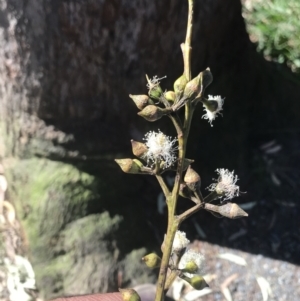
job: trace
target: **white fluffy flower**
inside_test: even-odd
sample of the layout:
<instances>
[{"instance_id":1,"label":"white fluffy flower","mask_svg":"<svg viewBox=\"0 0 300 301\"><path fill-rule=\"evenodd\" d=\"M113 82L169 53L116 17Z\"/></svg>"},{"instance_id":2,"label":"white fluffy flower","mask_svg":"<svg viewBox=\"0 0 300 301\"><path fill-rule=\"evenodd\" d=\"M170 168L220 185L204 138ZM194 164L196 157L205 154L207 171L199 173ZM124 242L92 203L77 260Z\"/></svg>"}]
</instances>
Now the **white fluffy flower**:
<instances>
[{"instance_id":1,"label":"white fluffy flower","mask_svg":"<svg viewBox=\"0 0 300 301\"><path fill-rule=\"evenodd\" d=\"M147 163L152 165L158 161L164 161L164 168L171 166L177 158L175 154L176 149L177 149L174 145L178 139L172 139L174 138L164 135L160 130L157 132L151 131L146 134L144 140L146 140L146 145L148 149L144 155L144 159L147 160Z\"/></svg>"},{"instance_id":2,"label":"white fluffy flower","mask_svg":"<svg viewBox=\"0 0 300 301\"><path fill-rule=\"evenodd\" d=\"M183 255L181 258L179 263L178 268L182 270L187 270L191 272L184 272L185 275L189 277L191 277L195 274L199 274L201 272L203 263L204 261L204 256L201 254L193 250L187 250Z\"/></svg>"},{"instance_id":3,"label":"white fluffy flower","mask_svg":"<svg viewBox=\"0 0 300 301\"><path fill-rule=\"evenodd\" d=\"M175 237L174 239L172 248L172 252L179 252L187 246L190 242L186 237L186 233L182 231L176 231Z\"/></svg>"},{"instance_id":4,"label":"white fluffy flower","mask_svg":"<svg viewBox=\"0 0 300 301\"><path fill-rule=\"evenodd\" d=\"M207 102L203 103L203 106L206 112L202 117L203 118L208 120L211 126L213 126L212 123L212 122L217 116L217 114L221 114L222 115L220 112L222 109L224 101L224 98L221 98L221 96L216 96L208 95L208 99Z\"/></svg>"},{"instance_id":5,"label":"white fluffy flower","mask_svg":"<svg viewBox=\"0 0 300 301\"><path fill-rule=\"evenodd\" d=\"M239 186L235 185L238 179L237 175L234 175L234 171L230 172L229 170L225 169L217 169L216 171L219 175L218 182L216 183L211 184L208 188L208 190L212 191L216 191L220 196L221 194L220 198L224 196L224 200L228 200L231 199L236 196L239 196Z\"/></svg>"}]
</instances>

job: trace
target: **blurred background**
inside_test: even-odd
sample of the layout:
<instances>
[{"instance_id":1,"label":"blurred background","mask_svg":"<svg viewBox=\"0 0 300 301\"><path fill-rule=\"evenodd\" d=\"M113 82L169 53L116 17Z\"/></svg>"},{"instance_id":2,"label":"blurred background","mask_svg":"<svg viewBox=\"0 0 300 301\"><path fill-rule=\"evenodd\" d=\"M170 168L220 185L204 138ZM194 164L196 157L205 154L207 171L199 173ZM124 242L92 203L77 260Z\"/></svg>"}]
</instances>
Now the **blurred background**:
<instances>
[{"instance_id":1,"label":"blurred background","mask_svg":"<svg viewBox=\"0 0 300 301\"><path fill-rule=\"evenodd\" d=\"M172 89L173 83L182 73L183 67L180 45L185 39L187 12L187 0L152 1L148 0L42 0L1 0L0 5L0 202L1 225L0 270L1 300L21 301L50 299L58 296L113 291L117 288L155 282L156 275L145 268L140 259L147 252L160 250L167 223L164 202L158 183L152 177L123 174L113 159L132 157L130 139L141 141L147 131L160 129L172 137L176 133L166 118L150 124L136 115L137 109L128 94L146 94L146 73L151 77L168 75L161 83L163 89ZM195 160L193 167L201 176L203 194L216 176L215 169L220 168L233 169L240 179L238 183L243 194L235 201L249 213L249 217L237 220L217 219L207 212L199 212L181 226L190 240L206 254L208 274L215 275L211 280L212 292L186 300L289 300L299 300L300 226L299 182L300 86L300 2L296 0L196 0L192 63L193 76L208 67L212 70L214 80L205 93L225 97L223 116L216 119L212 128L202 117L204 111L200 105L195 112L186 156ZM223 259L217 257L220 252L241 255L251 267L240 271L242 265L232 261L229 267L220 263ZM180 200L178 213L193 205L186 200ZM263 280L250 284L245 280L260 273ZM170 184L174 174L166 174ZM224 293L224 287L230 291L230 297Z\"/></svg>"}]
</instances>

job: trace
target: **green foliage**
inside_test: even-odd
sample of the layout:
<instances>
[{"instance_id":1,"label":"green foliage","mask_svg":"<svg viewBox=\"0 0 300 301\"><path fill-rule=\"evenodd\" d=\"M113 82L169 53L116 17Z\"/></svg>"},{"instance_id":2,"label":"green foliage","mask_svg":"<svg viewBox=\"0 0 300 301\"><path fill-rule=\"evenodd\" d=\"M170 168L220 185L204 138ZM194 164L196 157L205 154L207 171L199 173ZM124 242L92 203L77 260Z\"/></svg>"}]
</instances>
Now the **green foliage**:
<instances>
[{"instance_id":1,"label":"green foliage","mask_svg":"<svg viewBox=\"0 0 300 301\"><path fill-rule=\"evenodd\" d=\"M243 14L246 21L248 31L253 42L257 43L257 49L263 53L266 58L281 63L286 63L293 71L300 72L300 0L269 0L261 1L262 0L244 1Z\"/></svg>"}]
</instances>

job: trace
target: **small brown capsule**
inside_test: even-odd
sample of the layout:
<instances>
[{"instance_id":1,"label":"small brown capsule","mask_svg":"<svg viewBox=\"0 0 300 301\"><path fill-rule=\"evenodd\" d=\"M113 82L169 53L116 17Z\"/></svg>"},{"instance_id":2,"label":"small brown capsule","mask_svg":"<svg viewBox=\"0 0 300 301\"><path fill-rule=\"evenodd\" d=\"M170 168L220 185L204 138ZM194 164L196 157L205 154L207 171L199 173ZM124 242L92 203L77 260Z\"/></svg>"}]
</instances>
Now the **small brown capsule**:
<instances>
[{"instance_id":1,"label":"small brown capsule","mask_svg":"<svg viewBox=\"0 0 300 301\"><path fill-rule=\"evenodd\" d=\"M137 108L141 110L146 107L149 103L150 98L149 97L148 95L131 95L130 93L129 97L133 100L137 107Z\"/></svg>"},{"instance_id":2,"label":"small brown capsule","mask_svg":"<svg viewBox=\"0 0 300 301\"><path fill-rule=\"evenodd\" d=\"M142 173L141 169L143 166L142 162L136 159L115 159L115 161L121 168L125 173L137 174Z\"/></svg>"},{"instance_id":3,"label":"small brown capsule","mask_svg":"<svg viewBox=\"0 0 300 301\"><path fill-rule=\"evenodd\" d=\"M192 191L195 191L200 188L201 184L201 179L198 173L189 166L186 172L184 179L184 181L187 185Z\"/></svg>"},{"instance_id":4,"label":"small brown capsule","mask_svg":"<svg viewBox=\"0 0 300 301\"><path fill-rule=\"evenodd\" d=\"M143 155L147 152L148 148L147 147L144 143L138 142L134 140L131 140L132 147L132 151L135 156L140 158L144 156Z\"/></svg>"},{"instance_id":5,"label":"small brown capsule","mask_svg":"<svg viewBox=\"0 0 300 301\"><path fill-rule=\"evenodd\" d=\"M212 204L206 203L205 202L204 208L207 210L219 213L220 215L233 219L244 217L249 215L245 212L245 211L236 204L234 203L228 203L218 206Z\"/></svg>"},{"instance_id":6,"label":"small brown capsule","mask_svg":"<svg viewBox=\"0 0 300 301\"><path fill-rule=\"evenodd\" d=\"M147 105L142 111L138 112L138 115L151 122L153 122L161 118L170 112L170 110L164 109L161 108L154 105Z\"/></svg>"}]
</instances>

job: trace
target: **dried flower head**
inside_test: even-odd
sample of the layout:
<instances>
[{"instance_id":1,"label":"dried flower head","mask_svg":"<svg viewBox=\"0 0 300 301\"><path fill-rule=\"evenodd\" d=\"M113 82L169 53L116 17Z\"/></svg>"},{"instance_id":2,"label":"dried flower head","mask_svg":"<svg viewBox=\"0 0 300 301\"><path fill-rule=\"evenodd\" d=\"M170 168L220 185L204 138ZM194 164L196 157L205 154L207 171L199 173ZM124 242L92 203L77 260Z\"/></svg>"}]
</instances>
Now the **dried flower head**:
<instances>
[{"instance_id":1,"label":"dried flower head","mask_svg":"<svg viewBox=\"0 0 300 301\"><path fill-rule=\"evenodd\" d=\"M204 101L203 106L206 112L201 118L208 119L208 120L211 126L213 126L212 123L212 122L217 116L217 114L221 114L222 115L220 112L222 109L224 101L224 98L221 98L221 96L215 96L209 95L208 98L207 102L205 102Z\"/></svg>"},{"instance_id":2,"label":"dried flower head","mask_svg":"<svg viewBox=\"0 0 300 301\"><path fill-rule=\"evenodd\" d=\"M228 200L233 198L234 197L239 196L239 186L235 185L238 179L237 175L234 175L234 171L230 172L229 170L225 169L217 169L216 171L219 175L218 179L216 180L219 182L211 184L207 189L211 191L216 191L220 196L220 198L224 197L224 200Z\"/></svg>"},{"instance_id":3,"label":"dried flower head","mask_svg":"<svg viewBox=\"0 0 300 301\"><path fill-rule=\"evenodd\" d=\"M146 74L147 82L147 87L149 90L148 95L153 99L160 100L163 94L162 88L160 86L160 80L166 77L159 78L156 76L154 76L151 80Z\"/></svg>"},{"instance_id":4,"label":"dried flower head","mask_svg":"<svg viewBox=\"0 0 300 301\"><path fill-rule=\"evenodd\" d=\"M182 270L186 270L188 272L184 272L185 276L191 277L195 274L197 274L201 273L203 265L204 260L204 256L200 253L197 252L193 250L187 250L183 255L181 258L179 263L178 268Z\"/></svg>"},{"instance_id":5,"label":"dried flower head","mask_svg":"<svg viewBox=\"0 0 300 301\"><path fill-rule=\"evenodd\" d=\"M172 165L177 158L175 154L177 147L174 146L177 140L171 137L164 134L160 130L157 132L151 131L146 134L144 140L146 141L145 145L149 148L143 157L147 162L147 163L152 165L158 161L164 163L163 167L166 168Z\"/></svg>"},{"instance_id":6,"label":"dried flower head","mask_svg":"<svg viewBox=\"0 0 300 301\"><path fill-rule=\"evenodd\" d=\"M172 248L172 252L179 252L187 246L190 242L186 237L186 233L182 231L176 231L175 237L174 239Z\"/></svg>"},{"instance_id":7,"label":"dried flower head","mask_svg":"<svg viewBox=\"0 0 300 301\"><path fill-rule=\"evenodd\" d=\"M164 79L165 78L167 77L165 76L164 76L160 78L159 79L157 75L155 76L151 79L148 79L150 78L146 75L147 80L148 84L147 82L147 88L150 90L159 85L160 84L160 80Z\"/></svg>"}]
</instances>

